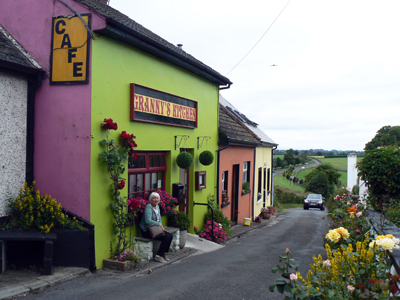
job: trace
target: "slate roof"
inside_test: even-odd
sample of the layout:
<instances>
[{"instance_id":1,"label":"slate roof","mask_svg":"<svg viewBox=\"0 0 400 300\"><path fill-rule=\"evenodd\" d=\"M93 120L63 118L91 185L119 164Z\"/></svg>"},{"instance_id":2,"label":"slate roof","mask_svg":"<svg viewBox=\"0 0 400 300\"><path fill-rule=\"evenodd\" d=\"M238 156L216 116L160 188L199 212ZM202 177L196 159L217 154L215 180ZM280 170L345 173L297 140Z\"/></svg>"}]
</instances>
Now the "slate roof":
<instances>
[{"instance_id":1,"label":"slate roof","mask_svg":"<svg viewBox=\"0 0 400 300\"><path fill-rule=\"evenodd\" d=\"M155 56L163 55L167 56L167 60L202 77L208 77L207 79L212 81L220 85L229 85L233 83L230 80L173 44L170 43L156 34L131 19L126 15L108 5L102 3L97 0L74 0L87 6L93 11L107 18L107 28L98 32L127 43L133 43L133 45ZM132 37L128 37L126 33L135 35Z\"/></svg>"},{"instance_id":2,"label":"slate roof","mask_svg":"<svg viewBox=\"0 0 400 300\"><path fill-rule=\"evenodd\" d=\"M18 45L16 41L12 39L11 35L7 32L0 26L0 67L6 68L15 71L19 71L24 73L33 74L37 74L44 73L38 64L34 62L32 58L29 58L29 55L24 51L22 47Z\"/></svg>"},{"instance_id":3,"label":"slate roof","mask_svg":"<svg viewBox=\"0 0 400 300\"><path fill-rule=\"evenodd\" d=\"M219 129L220 143L225 144L229 142L230 145L246 146L255 147L261 143L250 130L249 130L230 112L226 108L220 104L219 111Z\"/></svg>"},{"instance_id":4,"label":"slate roof","mask_svg":"<svg viewBox=\"0 0 400 300\"><path fill-rule=\"evenodd\" d=\"M259 128L258 129L258 124L248 119L245 115L241 113L228 101L221 95L220 94L219 100L220 104L228 110L233 114L239 119L239 122L245 126L254 133L255 136L261 141L263 145L268 146L277 146L278 144L276 143L266 134Z\"/></svg>"}]
</instances>

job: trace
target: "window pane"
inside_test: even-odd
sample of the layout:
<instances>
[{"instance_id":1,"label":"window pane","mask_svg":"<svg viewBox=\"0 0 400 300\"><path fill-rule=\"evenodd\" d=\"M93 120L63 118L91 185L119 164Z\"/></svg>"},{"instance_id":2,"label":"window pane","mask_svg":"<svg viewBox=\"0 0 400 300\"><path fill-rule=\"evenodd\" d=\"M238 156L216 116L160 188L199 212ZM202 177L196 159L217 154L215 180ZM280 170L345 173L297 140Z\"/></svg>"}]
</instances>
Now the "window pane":
<instances>
[{"instance_id":1,"label":"window pane","mask_svg":"<svg viewBox=\"0 0 400 300\"><path fill-rule=\"evenodd\" d=\"M157 189L157 173L151 173L151 178L152 176L151 181L152 189Z\"/></svg>"},{"instance_id":2,"label":"window pane","mask_svg":"<svg viewBox=\"0 0 400 300\"><path fill-rule=\"evenodd\" d=\"M160 165L161 167L165 167L164 155L161 155L159 156L160 160Z\"/></svg>"},{"instance_id":3,"label":"window pane","mask_svg":"<svg viewBox=\"0 0 400 300\"><path fill-rule=\"evenodd\" d=\"M163 188L163 184L162 186L163 180L163 172L158 172L157 175L157 188L161 188L159 189Z\"/></svg>"},{"instance_id":4,"label":"window pane","mask_svg":"<svg viewBox=\"0 0 400 300\"><path fill-rule=\"evenodd\" d=\"M131 174L129 177L129 191L127 192L132 193L133 193L137 191L136 176L135 174Z\"/></svg>"},{"instance_id":5,"label":"window pane","mask_svg":"<svg viewBox=\"0 0 400 300\"><path fill-rule=\"evenodd\" d=\"M154 166L156 167L160 167L159 158L159 156L154 156Z\"/></svg>"},{"instance_id":6,"label":"window pane","mask_svg":"<svg viewBox=\"0 0 400 300\"><path fill-rule=\"evenodd\" d=\"M145 156L139 156L138 159L130 158L128 164L128 168L132 169L139 168L145 168Z\"/></svg>"},{"instance_id":7,"label":"window pane","mask_svg":"<svg viewBox=\"0 0 400 300\"><path fill-rule=\"evenodd\" d=\"M149 156L149 165L150 169L152 167L154 167L153 157L155 156Z\"/></svg>"},{"instance_id":8,"label":"window pane","mask_svg":"<svg viewBox=\"0 0 400 300\"><path fill-rule=\"evenodd\" d=\"M144 188L143 183L144 183L143 180L143 174L138 174L137 177L136 181L137 185L136 191L143 191L143 186Z\"/></svg>"}]
</instances>

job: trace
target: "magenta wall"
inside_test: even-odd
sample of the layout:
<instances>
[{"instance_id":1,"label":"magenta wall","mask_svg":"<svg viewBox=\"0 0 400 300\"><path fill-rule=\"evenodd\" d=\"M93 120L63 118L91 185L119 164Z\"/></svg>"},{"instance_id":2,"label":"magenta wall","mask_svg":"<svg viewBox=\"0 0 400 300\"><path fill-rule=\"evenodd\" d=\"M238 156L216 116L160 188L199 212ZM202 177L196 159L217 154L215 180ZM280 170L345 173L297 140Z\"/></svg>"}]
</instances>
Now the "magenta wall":
<instances>
[{"instance_id":1,"label":"magenta wall","mask_svg":"<svg viewBox=\"0 0 400 300\"><path fill-rule=\"evenodd\" d=\"M50 194L67 209L88 220L90 219L90 150L91 128L91 84L57 85L50 86L48 77L46 78L36 94L35 115L34 177L42 194ZM52 23L52 17L60 15L73 15L74 13L60 2L51 0L15 0L11 1L2 1L0 12L0 25L4 27L44 69L49 75L50 67L50 59ZM105 23L104 19L92 13L91 22L91 29L97 29L104 27ZM80 13L90 13L83 5L70 0L63 0Z\"/></svg>"}]
</instances>

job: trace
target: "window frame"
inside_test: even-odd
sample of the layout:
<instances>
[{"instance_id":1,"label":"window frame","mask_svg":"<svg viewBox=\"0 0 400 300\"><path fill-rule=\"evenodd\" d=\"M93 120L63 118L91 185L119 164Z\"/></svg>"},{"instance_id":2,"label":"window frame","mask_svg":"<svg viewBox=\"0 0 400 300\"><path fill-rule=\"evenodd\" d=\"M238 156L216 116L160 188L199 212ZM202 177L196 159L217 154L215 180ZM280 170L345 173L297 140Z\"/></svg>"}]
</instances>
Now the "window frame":
<instances>
[{"instance_id":1,"label":"window frame","mask_svg":"<svg viewBox=\"0 0 400 300\"><path fill-rule=\"evenodd\" d=\"M166 152L153 152L150 151L146 152L136 152L138 156L144 156L145 167L139 168L130 168L128 163L128 198L132 198L141 197L146 199L150 193L158 189L165 190L165 182L167 166L166 161ZM161 173L161 187L154 188L146 189L146 174L150 174L150 179L153 173L159 174L157 173ZM130 189L131 184L130 181L131 175L143 175L143 191L137 191L131 192ZM162 156L164 160L164 166L150 167L150 156ZM132 159L134 158L129 158Z\"/></svg>"}]
</instances>

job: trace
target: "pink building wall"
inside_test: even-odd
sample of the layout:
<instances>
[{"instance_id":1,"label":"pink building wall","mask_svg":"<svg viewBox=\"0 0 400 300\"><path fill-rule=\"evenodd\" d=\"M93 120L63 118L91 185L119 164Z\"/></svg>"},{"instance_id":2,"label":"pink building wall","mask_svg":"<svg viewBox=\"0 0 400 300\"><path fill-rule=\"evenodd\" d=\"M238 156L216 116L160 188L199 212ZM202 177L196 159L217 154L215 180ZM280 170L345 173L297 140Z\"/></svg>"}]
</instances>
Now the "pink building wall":
<instances>
[{"instance_id":1,"label":"pink building wall","mask_svg":"<svg viewBox=\"0 0 400 300\"><path fill-rule=\"evenodd\" d=\"M222 172L228 171L228 196L232 195L232 183L233 165L239 164L239 186L238 199L238 223L243 223L243 218L253 218L252 213L252 198L253 192L254 170L254 148L248 147L242 147L230 146L220 152L220 171L219 178L220 182L219 189L219 199L221 199L222 191L221 179L222 177ZM241 194L241 190L243 178L243 163L250 160L250 183L251 193L243 195ZM232 204L221 209L226 217L232 221ZM233 201L231 198L229 202Z\"/></svg>"},{"instance_id":2,"label":"pink building wall","mask_svg":"<svg viewBox=\"0 0 400 300\"><path fill-rule=\"evenodd\" d=\"M88 220L90 219L90 151L91 129L91 85L90 81L91 68L89 68L89 84L55 85L49 85L52 24L52 17L62 15L72 15L76 14L59 1L45 0L14 0L12 1L2 1L0 12L0 23L41 66L48 75L37 92L35 103L34 156L34 177L36 181L36 187L44 194L50 194L67 209ZM105 27L105 20L92 12L91 19L91 30ZM90 12L82 4L69 0L63 0L81 14ZM93 47L92 42L89 49Z\"/></svg>"}]
</instances>

